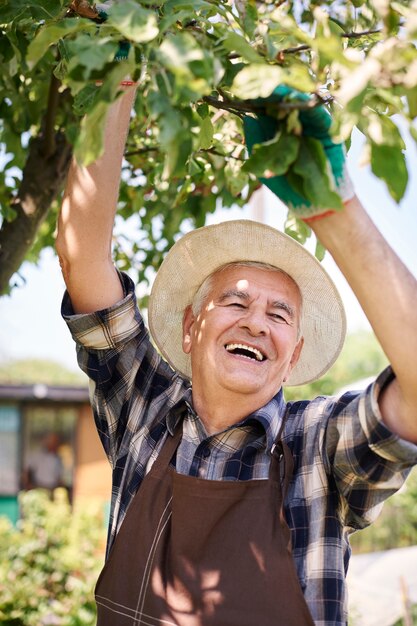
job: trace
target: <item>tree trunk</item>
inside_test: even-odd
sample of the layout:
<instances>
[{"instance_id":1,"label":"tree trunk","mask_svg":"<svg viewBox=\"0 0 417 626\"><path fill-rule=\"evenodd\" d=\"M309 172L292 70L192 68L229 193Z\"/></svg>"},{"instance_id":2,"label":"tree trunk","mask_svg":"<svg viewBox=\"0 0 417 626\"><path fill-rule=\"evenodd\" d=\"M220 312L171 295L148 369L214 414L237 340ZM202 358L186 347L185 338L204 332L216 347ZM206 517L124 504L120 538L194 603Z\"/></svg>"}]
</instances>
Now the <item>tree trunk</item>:
<instances>
[{"instance_id":1,"label":"tree trunk","mask_svg":"<svg viewBox=\"0 0 417 626\"><path fill-rule=\"evenodd\" d=\"M65 180L71 158L72 148L61 132L55 132L54 150L49 155L45 154L45 141L43 135L33 138L30 143L28 158L23 171L23 175L17 198L13 200L13 207L17 214L16 218L10 222L4 221L0 230L0 294L6 293L12 276L19 268L34 241L39 228L46 216L49 208L60 192Z\"/></svg>"}]
</instances>

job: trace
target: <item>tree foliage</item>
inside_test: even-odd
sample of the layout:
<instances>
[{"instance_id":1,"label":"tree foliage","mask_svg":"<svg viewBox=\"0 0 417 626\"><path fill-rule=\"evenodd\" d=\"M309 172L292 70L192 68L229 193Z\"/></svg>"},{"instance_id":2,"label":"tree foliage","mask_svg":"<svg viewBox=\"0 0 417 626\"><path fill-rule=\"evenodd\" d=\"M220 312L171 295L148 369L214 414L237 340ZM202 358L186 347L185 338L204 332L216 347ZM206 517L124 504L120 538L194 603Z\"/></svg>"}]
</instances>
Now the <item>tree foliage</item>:
<instances>
[{"instance_id":1,"label":"tree foliage","mask_svg":"<svg viewBox=\"0 0 417 626\"><path fill-rule=\"evenodd\" d=\"M0 141L7 156L0 177L2 224L0 232L0 292L5 291L11 276L25 256L34 261L43 247L52 245L57 205L72 151L85 163L91 162L101 151L103 123L108 105L121 93L120 80L129 75L140 84L126 153L118 214L124 219L132 218L140 234L135 240L118 239L116 255L121 268L137 261L155 269L179 232L204 224L206 215L221 206L244 205L258 184L259 163L243 167L247 159L242 132L242 115L266 110L258 98L268 96L279 83L313 95L310 104L279 103L268 107L267 112L281 120L282 128L296 139L291 144L297 154L300 145L299 108L324 103L333 110L335 135L349 145L351 130L356 126L366 136L365 155L375 175L384 181L392 197L398 202L405 192L408 176L398 119L404 119L413 137L417 137L414 121L417 114L417 3L410 1L369 0L335 1L281 0L274 2L231 0L125 0L106 7L108 19L87 0L39 0L29 3L19 0L0 0ZM302 241L309 235L309 228L291 215L286 228ZM299 176L307 178L312 168L323 167L313 155L300 166ZM277 169L288 167L286 151L277 149L273 159ZM121 44L127 58L123 62L114 61Z\"/></svg>"},{"instance_id":2,"label":"tree foliage","mask_svg":"<svg viewBox=\"0 0 417 626\"><path fill-rule=\"evenodd\" d=\"M347 335L345 343L340 355L334 365L318 380L308 384L295 387L285 388L285 397L287 401L294 401L302 399L312 399L318 396L333 395L346 387L355 388L355 384L377 375L388 365L388 361L374 334L366 331L359 331Z\"/></svg>"}]
</instances>

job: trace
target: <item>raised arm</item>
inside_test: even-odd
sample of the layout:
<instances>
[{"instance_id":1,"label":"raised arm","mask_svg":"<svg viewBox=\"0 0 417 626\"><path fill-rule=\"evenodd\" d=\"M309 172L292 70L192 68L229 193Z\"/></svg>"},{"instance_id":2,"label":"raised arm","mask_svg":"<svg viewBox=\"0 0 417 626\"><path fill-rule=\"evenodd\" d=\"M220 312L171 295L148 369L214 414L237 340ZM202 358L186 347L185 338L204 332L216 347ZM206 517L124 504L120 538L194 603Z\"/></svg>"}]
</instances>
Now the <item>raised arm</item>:
<instances>
[{"instance_id":1,"label":"raised arm","mask_svg":"<svg viewBox=\"0 0 417 626\"><path fill-rule=\"evenodd\" d=\"M107 308L122 298L123 291L111 257L111 240L119 189L122 159L129 123L131 110L135 95L135 87L128 87L125 94L110 107L106 123L104 154L98 161L87 167L80 167L75 161L71 164L58 225L58 232L56 246L64 278L75 313L88 313Z\"/></svg>"},{"instance_id":2,"label":"raised arm","mask_svg":"<svg viewBox=\"0 0 417 626\"><path fill-rule=\"evenodd\" d=\"M417 369L415 365L417 352L417 281L384 239L369 217L358 199L355 197L346 203L343 211L315 220L310 223L318 238L331 254L352 288L371 324L374 331L396 374L396 378L383 392L379 400L380 407L384 421L391 430L407 440L417 442Z\"/></svg>"},{"instance_id":3,"label":"raised arm","mask_svg":"<svg viewBox=\"0 0 417 626\"><path fill-rule=\"evenodd\" d=\"M314 204L308 188L295 189L285 174L266 173L262 181L300 218L305 220L331 254L352 288L371 324L375 333L393 368L396 377L383 391L379 399L383 420L390 429L405 439L417 442L417 370L415 363L417 352L417 281L395 254L371 220L355 194L346 169L343 147L339 144L334 143L330 134L332 119L324 106L301 110L299 116L304 136L320 142L329 165L336 188L343 201L343 209L333 212L334 192L327 193L328 203ZM245 131L246 141L250 152L255 149L257 144L273 139L280 128L278 120L268 115L262 115L245 119ZM279 86L266 101L273 102L288 98L305 105L309 97L285 86Z\"/></svg>"}]
</instances>

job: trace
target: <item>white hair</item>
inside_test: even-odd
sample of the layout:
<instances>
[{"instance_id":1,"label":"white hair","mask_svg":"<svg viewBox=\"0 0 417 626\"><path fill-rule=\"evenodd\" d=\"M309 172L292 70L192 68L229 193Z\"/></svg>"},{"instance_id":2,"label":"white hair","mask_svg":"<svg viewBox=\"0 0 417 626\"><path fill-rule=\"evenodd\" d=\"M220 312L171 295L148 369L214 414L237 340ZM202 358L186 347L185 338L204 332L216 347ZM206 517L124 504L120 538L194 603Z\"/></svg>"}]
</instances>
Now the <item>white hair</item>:
<instances>
[{"instance_id":1,"label":"white hair","mask_svg":"<svg viewBox=\"0 0 417 626\"><path fill-rule=\"evenodd\" d=\"M191 304L192 314L196 317L200 314L204 303L212 290L215 278L218 274L232 267L253 267L267 271L279 273L289 278L296 286L300 295L300 304L299 319L297 337L297 342L301 335L301 324L302 302L302 294L297 284L292 277L283 270L267 263L254 261L238 261L228 263L220 267L210 274L201 284L197 290L192 300Z\"/></svg>"}]
</instances>

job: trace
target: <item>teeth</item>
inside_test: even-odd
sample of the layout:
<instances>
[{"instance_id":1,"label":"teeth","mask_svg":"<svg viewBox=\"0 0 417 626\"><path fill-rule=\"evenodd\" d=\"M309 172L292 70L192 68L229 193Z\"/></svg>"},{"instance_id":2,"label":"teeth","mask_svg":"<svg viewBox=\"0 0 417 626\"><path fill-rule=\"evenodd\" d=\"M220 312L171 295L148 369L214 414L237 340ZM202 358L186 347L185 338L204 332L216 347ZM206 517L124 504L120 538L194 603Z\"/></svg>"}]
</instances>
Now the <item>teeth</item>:
<instances>
[{"instance_id":1,"label":"teeth","mask_svg":"<svg viewBox=\"0 0 417 626\"><path fill-rule=\"evenodd\" d=\"M231 352L238 349L253 353L258 361L263 361L264 357L261 352L257 349L253 347L244 344L232 343L231 344L227 344L225 347L227 351Z\"/></svg>"}]
</instances>

